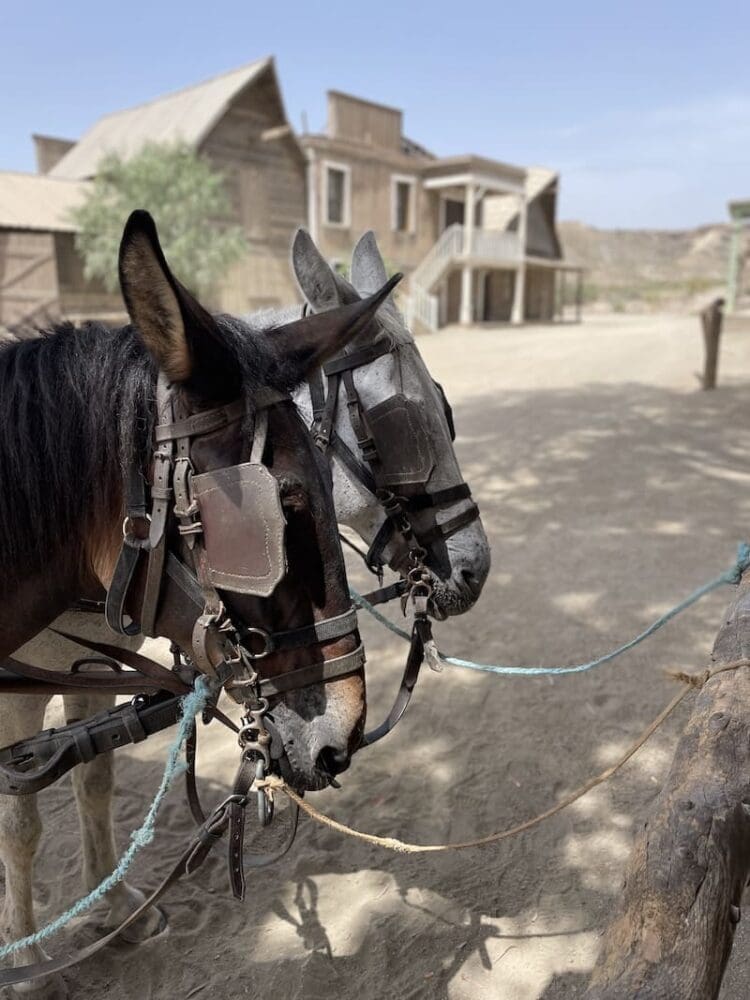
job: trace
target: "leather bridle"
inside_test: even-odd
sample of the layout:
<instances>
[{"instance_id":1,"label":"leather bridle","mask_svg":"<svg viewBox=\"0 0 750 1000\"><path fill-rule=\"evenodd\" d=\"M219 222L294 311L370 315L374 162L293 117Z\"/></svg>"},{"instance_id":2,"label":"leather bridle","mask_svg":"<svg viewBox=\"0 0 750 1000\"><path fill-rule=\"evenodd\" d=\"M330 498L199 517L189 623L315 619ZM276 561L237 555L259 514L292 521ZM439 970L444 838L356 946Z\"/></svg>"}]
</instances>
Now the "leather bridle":
<instances>
[{"instance_id":1,"label":"leather bridle","mask_svg":"<svg viewBox=\"0 0 750 1000\"><path fill-rule=\"evenodd\" d=\"M479 517L479 510L474 501L462 512L445 522L437 522L437 510L464 500L471 500L470 487L464 482L436 491L428 491L428 480L411 482L408 489L396 490L385 472L384 456L368 423L368 410L364 407L355 383L354 372L389 354L398 356L398 347L382 336L375 342L355 351L338 356L316 371L308 381L313 413L311 431L317 445L325 455L335 455L355 481L376 498L386 517L363 558L367 567L381 580L381 586L364 597L371 604L381 604L398 597L403 601L416 578L428 581L424 561L428 547L439 541L445 541ZM357 442L359 457L355 455L343 439L334 432L340 392L342 384L350 423ZM403 579L387 587L382 586L386 547L395 540L400 542L399 551L390 561L399 566ZM451 412L442 388L434 383L442 401L451 437L455 437ZM432 523L426 527L416 527L414 515L425 510L432 513ZM397 457L399 442L393 440L393 452Z\"/></svg>"},{"instance_id":2,"label":"leather bridle","mask_svg":"<svg viewBox=\"0 0 750 1000\"><path fill-rule=\"evenodd\" d=\"M156 635L160 603L166 578L176 585L195 616L189 659L173 646L175 665L172 671L134 651L58 632L96 654L94 659L110 667L117 659L138 670L137 690L156 692L150 697L142 695L129 704L0 750L0 793L28 794L46 787L74 766L121 745L137 741L174 723L179 716L179 696L191 690L197 671L210 680L212 696L208 714L237 729L214 705L222 689L245 709L239 735L244 761L261 764L263 775L284 755L283 743L268 714L270 698L355 673L364 667L366 653L357 633L356 611L353 606L343 613L293 629L272 632L232 617L213 581L200 507L192 491L196 476L190 456L193 441L242 420L248 422L243 401L181 417L177 395L162 374L157 380L157 413L148 484L140 461L134 459L125 476L125 516L122 546L107 596L105 612L109 626L124 635ZM125 675L80 672L78 660L70 673L61 673L10 659L10 689L47 694L74 689L132 691L136 679ZM262 661L271 653L286 653L352 635L358 644L351 652L269 677L262 676ZM268 427L268 410L275 405L293 405L289 397L272 390L256 395L253 427L247 444L251 466L262 463ZM128 620L126 608L134 598L133 585L140 561L146 560L145 583L137 620ZM175 520L189 563L170 548L170 519ZM189 799L196 821L204 821L193 783L189 783ZM267 801L265 795L258 795L259 808Z\"/></svg>"},{"instance_id":3,"label":"leather bridle","mask_svg":"<svg viewBox=\"0 0 750 1000\"><path fill-rule=\"evenodd\" d=\"M356 611L352 606L347 612L298 628L275 633L232 618L213 580L200 507L192 490L195 473L190 456L192 441L245 418L245 404L240 401L178 419L175 413L175 396L162 375L157 382L157 410L160 418L155 427L150 491L150 516L146 515L147 503L144 479L138 467L129 470L124 537L118 562L107 594L106 615L109 626L119 633L155 635L159 601L166 574L179 588L187 601L200 611L193 630L190 658L195 667L240 703L253 686L258 697L276 695L351 674L364 666L364 650L361 643L351 653L272 677L261 677L251 665L276 652L283 652L352 635L356 630ZM268 408L278 404L291 404L289 397L270 389L256 396L254 428L249 438L250 465L261 465L267 436ZM146 580L138 622L126 623L125 605L130 595L135 569L143 556L147 559ZM167 525L170 514L176 519L180 536L186 540L192 567L168 550ZM219 665L213 664L210 649L222 651ZM226 537L223 544L232 544L233 538Z\"/></svg>"}]
</instances>

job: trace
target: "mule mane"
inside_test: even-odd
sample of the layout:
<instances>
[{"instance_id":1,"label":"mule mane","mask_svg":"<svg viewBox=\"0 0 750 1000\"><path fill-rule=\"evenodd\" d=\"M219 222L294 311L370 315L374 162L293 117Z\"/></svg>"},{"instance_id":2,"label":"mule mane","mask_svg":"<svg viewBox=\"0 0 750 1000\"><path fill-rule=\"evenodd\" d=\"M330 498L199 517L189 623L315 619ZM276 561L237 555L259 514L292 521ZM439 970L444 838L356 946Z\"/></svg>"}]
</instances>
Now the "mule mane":
<instances>
[{"instance_id":1,"label":"mule mane","mask_svg":"<svg viewBox=\"0 0 750 1000\"><path fill-rule=\"evenodd\" d=\"M114 330L97 323L88 323L78 327L63 323L30 339L0 342L0 566L4 587L15 578L39 572L62 547L79 558L91 533L120 512L123 474L134 459L144 466L151 448L156 375L155 365L136 330L131 325ZM243 392L250 405L260 385L286 383L283 361L230 321L219 320L222 338L241 370Z\"/></svg>"}]
</instances>

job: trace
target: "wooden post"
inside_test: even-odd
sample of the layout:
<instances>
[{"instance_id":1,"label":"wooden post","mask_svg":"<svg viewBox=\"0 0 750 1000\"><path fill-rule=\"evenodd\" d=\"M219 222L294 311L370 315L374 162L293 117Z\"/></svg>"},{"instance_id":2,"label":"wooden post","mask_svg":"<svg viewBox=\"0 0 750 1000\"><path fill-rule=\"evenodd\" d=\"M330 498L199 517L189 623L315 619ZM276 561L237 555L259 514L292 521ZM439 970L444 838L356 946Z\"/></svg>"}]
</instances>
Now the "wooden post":
<instances>
[{"instance_id":1,"label":"wooden post","mask_svg":"<svg viewBox=\"0 0 750 1000\"><path fill-rule=\"evenodd\" d=\"M475 185L471 180L466 186L464 214L464 231L463 252L464 262L462 268L461 293L459 316L459 322L463 325L471 325L474 321L473 270L469 262L473 254L473 238L475 218Z\"/></svg>"},{"instance_id":2,"label":"wooden post","mask_svg":"<svg viewBox=\"0 0 750 1000\"><path fill-rule=\"evenodd\" d=\"M705 351L704 373L702 383L704 390L710 390L715 388L716 384L719 350L719 344L722 327L724 302L723 298L718 298L702 311L700 315L703 332Z\"/></svg>"},{"instance_id":3,"label":"wooden post","mask_svg":"<svg viewBox=\"0 0 750 1000\"><path fill-rule=\"evenodd\" d=\"M519 260L515 272L515 277L511 319L512 324L523 324L525 317L525 303L526 267L527 219L528 206L525 194L519 195L519 221L518 232Z\"/></svg>"},{"instance_id":4,"label":"wooden post","mask_svg":"<svg viewBox=\"0 0 750 1000\"><path fill-rule=\"evenodd\" d=\"M740 915L741 898L750 874L750 667L742 667L714 675L701 690L677 747L667 779L650 816L638 836L629 864L618 912L602 937L603 947L586 995L589 1000L621 1000L635 996L642 1000L710 1000L717 997ZM748 656L750 649L750 574L732 605L714 644L712 670Z\"/></svg>"}]
</instances>

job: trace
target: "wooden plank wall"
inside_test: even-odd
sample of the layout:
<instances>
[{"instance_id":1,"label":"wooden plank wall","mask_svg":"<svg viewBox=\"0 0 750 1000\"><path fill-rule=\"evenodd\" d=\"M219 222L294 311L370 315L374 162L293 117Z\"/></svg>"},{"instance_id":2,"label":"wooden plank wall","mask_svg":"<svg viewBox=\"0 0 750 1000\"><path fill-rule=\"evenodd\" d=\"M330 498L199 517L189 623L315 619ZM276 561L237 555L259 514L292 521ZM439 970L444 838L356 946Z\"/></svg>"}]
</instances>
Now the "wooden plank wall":
<instances>
[{"instance_id":1,"label":"wooden plank wall","mask_svg":"<svg viewBox=\"0 0 750 1000\"><path fill-rule=\"evenodd\" d=\"M317 182L316 191L319 225L319 246L326 257L341 260L348 266L352 249L362 233L369 229L374 230L381 252L389 265L408 274L421 260L437 239L439 219L439 201L436 193L424 190L419 181L420 164L409 157L349 145L331 140L320 139L315 144ZM326 161L349 166L351 173L351 224L345 227L326 224L325 185ZM414 233L394 232L392 226L392 185L394 176L416 176L416 224Z\"/></svg>"},{"instance_id":2,"label":"wooden plank wall","mask_svg":"<svg viewBox=\"0 0 750 1000\"><path fill-rule=\"evenodd\" d=\"M235 102L204 143L201 149L225 175L232 204L231 221L241 223L251 251L233 268L219 291L216 307L241 314L255 309L292 303L301 300L289 266L290 243L297 227L306 223L305 160L295 141L290 137L265 141L260 136L266 129L285 124L285 119L272 76L268 74Z\"/></svg>"},{"instance_id":3,"label":"wooden plank wall","mask_svg":"<svg viewBox=\"0 0 750 1000\"><path fill-rule=\"evenodd\" d=\"M9 230L0 230L0 325L8 326L39 321L59 315L59 294L53 237L50 233Z\"/></svg>"},{"instance_id":4,"label":"wooden plank wall","mask_svg":"<svg viewBox=\"0 0 750 1000\"><path fill-rule=\"evenodd\" d=\"M365 101L332 90L328 95L328 135L333 138L342 138L384 149L401 152L402 112L397 109L390 108Z\"/></svg>"}]
</instances>

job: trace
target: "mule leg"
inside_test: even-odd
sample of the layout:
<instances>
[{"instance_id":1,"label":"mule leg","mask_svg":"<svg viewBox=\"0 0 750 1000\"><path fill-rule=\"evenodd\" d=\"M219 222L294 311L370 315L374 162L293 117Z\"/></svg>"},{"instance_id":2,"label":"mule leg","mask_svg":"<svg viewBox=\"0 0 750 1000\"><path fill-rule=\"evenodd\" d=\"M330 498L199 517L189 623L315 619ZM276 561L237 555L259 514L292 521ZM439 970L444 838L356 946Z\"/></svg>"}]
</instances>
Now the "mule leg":
<instances>
[{"instance_id":1,"label":"mule leg","mask_svg":"<svg viewBox=\"0 0 750 1000\"><path fill-rule=\"evenodd\" d=\"M114 870L119 859L114 833L112 803L114 787L114 761L112 752L98 757L89 763L75 768L71 774L80 823L83 863L83 880L86 891L92 890ZM116 926L141 905L146 896L139 890L123 880L106 895L110 908L106 922L107 926ZM114 697L109 695L70 694L64 696L66 721L85 718L111 707L114 703ZM127 941L137 942L147 939L163 929L164 919L160 909L151 908L121 936Z\"/></svg>"},{"instance_id":2,"label":"mule leg","mask_svg":"<svg viewBox=\"0 0 750 1000\"><path fill-rule=\"evenodd\" d=\"M37 930L34 914L32 892L33 864L42 830L36 795L20 796L0 796L0 854L5 870L5 896L0 917L0 933L6 942L11 942L32 934ZM0 701L0 730L4 746L28 737L43 728L44 712L48 699L39 696L11 695ZM36 1000L64 1000L68 995L62 976L54 975L41 980L15 987L17 994ZM25 965L44 960L47 956L41 946L35 944L16 953L6 961L15 965Z\"/></svg>"}]
</instances>

